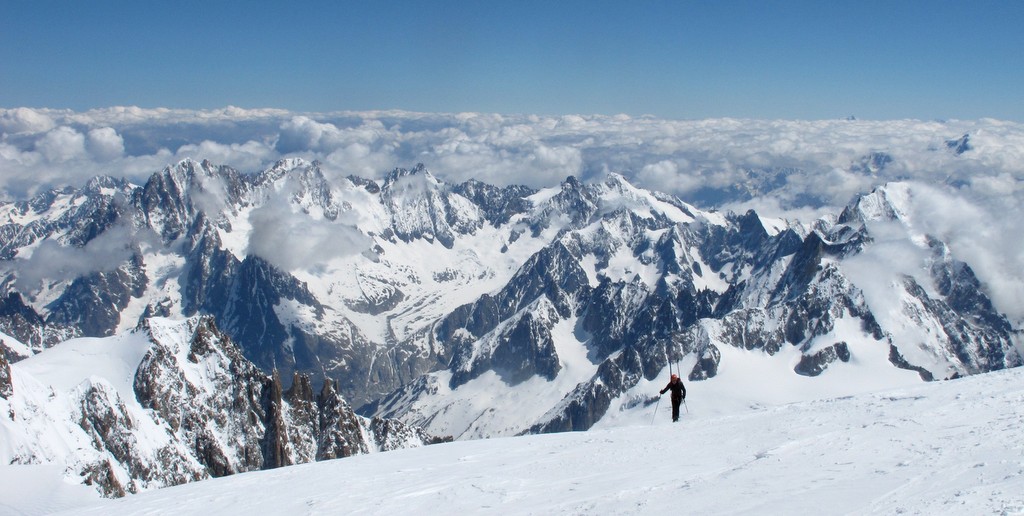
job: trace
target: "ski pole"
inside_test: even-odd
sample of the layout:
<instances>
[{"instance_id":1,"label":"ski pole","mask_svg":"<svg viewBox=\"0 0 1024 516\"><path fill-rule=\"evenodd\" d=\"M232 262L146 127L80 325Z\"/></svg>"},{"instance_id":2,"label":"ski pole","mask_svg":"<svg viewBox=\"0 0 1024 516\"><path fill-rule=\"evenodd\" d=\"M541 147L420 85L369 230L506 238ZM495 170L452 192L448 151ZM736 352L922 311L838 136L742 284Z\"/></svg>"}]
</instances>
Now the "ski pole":
<instances>
[{"instance_id":1,"label":"ski pole","mask_svg":"<svg viewBox=\"0 0 1024 516\"><path fill-rule=\"evenodd\" d=\"M683 401L683 405L685 410L687 414L689 413L687 403L686 405L685 398L681 401Z\"/></svg>"},{"instance_id":2,"label":"ski pole","mask_svg":"<svg viewBox=\"0 0 1024 516\"><path fill-rule=\"evenodd\" d=\"M658 407L660 406L660 401L661 397L659 395L658 401L656 405L656 408L652 417L651 425L653 425L657 414Z\"/></svg>"}]
</instances>

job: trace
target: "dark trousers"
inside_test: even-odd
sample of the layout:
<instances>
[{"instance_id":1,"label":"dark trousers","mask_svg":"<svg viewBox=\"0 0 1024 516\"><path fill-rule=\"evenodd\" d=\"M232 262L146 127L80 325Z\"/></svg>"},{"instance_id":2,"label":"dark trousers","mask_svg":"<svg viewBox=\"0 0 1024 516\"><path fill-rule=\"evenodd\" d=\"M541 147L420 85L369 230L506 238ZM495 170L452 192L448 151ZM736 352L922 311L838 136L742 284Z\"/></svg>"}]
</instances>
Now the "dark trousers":
<instances>
[{"instance_id":1,"label":"dark trousers","mask_svg":"<svg viewBox=\"0 0 1024 516\"><path fill-rule=\"evenodd\" d=\"M673 396L671 399L672 407L672 421L677 423L679 416L679 411L681 403L683 399L682 397L677 397Z\"/></svg>"}]
</instances>

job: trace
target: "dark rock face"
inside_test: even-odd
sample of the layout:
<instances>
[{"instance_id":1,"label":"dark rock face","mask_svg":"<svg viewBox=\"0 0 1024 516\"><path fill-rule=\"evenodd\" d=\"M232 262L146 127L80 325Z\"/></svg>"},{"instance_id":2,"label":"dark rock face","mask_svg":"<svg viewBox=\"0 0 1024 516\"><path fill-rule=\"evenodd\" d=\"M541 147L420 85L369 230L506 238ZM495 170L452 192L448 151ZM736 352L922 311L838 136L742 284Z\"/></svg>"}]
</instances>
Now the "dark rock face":
<instances>
[{"instance_id":1,"label":"dark rock face","mask_svg":"<svg viewBox=\"0 0 1024 516\"><path fill-rule=\"evenodd\" d=\"M0 353L0 398L7 399L12 395L13 391L11 372L9 363L4 353Z\"/></svg>"},{"instance_id":2,"label":"dark rock face","mask_svg":"<svg viewBox=\"0 0 1024 516\"><path fill-rule=\"evenodd\" d=\"M37 351L64 341L81 335L81 331L73 327L57 326L49 324L31 307L25 304L24 300L20 293L11 290L6 296L0 298L0 330L14 337Z\"/></svg>"},{"instance_id":3,"label":"dark rock face","mask_svg":"<svg viewBox=\"0 0 1024 516\"><path fill-rule=\"evenodd\" d=\"M472 201L483 213L486 220L495 226L499 226L508 223L513 216L525 212L531 207L529 201L525 199L537 191L524 186L511 186L500 188L475 180L471 180L453 187L452 191Z\"/></svg>"},{"instance_id":4,"label":"dark rock face","mask_svg":"<svg viewBox=\"0 0 1024 516\"><path fill-rule=\"evenodd\" d=\"M128 413L123 400L108 384L96 383L87 386L81 396L79 424L89 435L96 450L106 450L114 460L127 470L130 480L126 486L106 474L94 480L96 484L102 486L105 496L123 496L124 492L136 493L142 486L163 485L173 485L206 478L206 472L194 467L195 461L177 447L169 444L156 451L157 462L149 462L147 450L140 447L134 433L136 429L132 418Z\"/></svg>"},{"instance_id":5,"label":"dark rock face","mask_svg":"<svg viewBox=\"0 0 1024 516\"><path fill-rule=\"evenodd\" d=\"M959 138L948 140L945 143L947 148L951 150L955 154L959 156L968 151L973 150L973 148L970 144L970 134L965 134Z\"/></svg>"},{"instance_id":6,"label":"dark rock face","mask_svg":"<svg viewBox=\"0 0 1024 516\"><path fill-rule=\"evenodd\" d=\"M553 323L578 313L581 300L589 296L590 286L585 273L578 264L578 260L566 246L560 245L545 249L530 259L503 289L494 296L483 295L476 303L460 307L438 324L437 337L452 353L452 363L457 365L450 384L455 388L491 369L498 371L508 382L515 384L537 374L552 380L560 368L550 331ZM482 356L474 351L473 342L495 331L499 332L489 338L488 351ZM498 329L499 321L516 321ZM547 303L535 304L542 297Z\"/></svg>"},{"instance_id":7,"label":"dark rock face","mask_svg":"<svg viewBox=\"0 0 1024 516\"><path fill-rule=\"evenodd\" d=\"M839 342L810 355L803 355L794 369L796 373L806 376L819 376L829 365L837 360L848 362L851 356L846 342Z\"/></svg>"},{"instance_id":8,"label":"dark rock face","mask_svg":"<svg viewBox=\"0 0 1024 516\"><path fill-rule=\"evenodd\" d=\"M219 234L206 217L202 216L195 223L189 233L188 242L191 246L186 255L185 268L179 280L182 299L182 311L187 315L226 306L229 300L229 287L231 278L235 276L241 262L229 251L222 249L222 243Z\"/></svg>"},{"instance_id":9,"label":"dark rock face","mask_svg":"<svg viewBox=\"0 0 1024 516\"><path fill-rule=\"evenodd\" d=\"M319 334L307 328L282 322L276 307L285 300L307 307L318 318L324 318L326 309L310 292L307 285L258 256L251 255L240 261L231 253L223 249L216 228L201 219L191 232L194 243L181 281L183 310L186 315L209 314L215 318L219 327L236 342L243 343L245 356L266 372L276 369L286 376L300 370L312 374L318 384L327 378L340 379L344 391L351 393L355 400L366 401L366 387L358 382L371 361L370 342L354 328L343 334L331 335ZM336 369L322 367L326 363L342 364Z\"/></svg>"},{"instance_id":10,"label":"dark rock face","mask_svg":"<svg viewBox=\"0 0 1024 516\"><path fill-rule=\"evenodd\" d=\"M136 397L143 407L153 410L161 422L180 435L183 442L194 443L195 457L211 476L220 476L263 468L265 462L261 442L267 422L267 408L264 404L264 392L269 386L268 378L246 359L224 334L220 332L209 318L189 320L191 337L186 350L167 346L154 346L143 359L135 375L134 388ZM194 381L187 371L201 367L201 382ZM221 444L220 434L232 436L228 442ZM154 340L160 340L163 336L153 335ZM148 323L144 323L148 331L152 332Z\"/></svg>"},{"instance_id":11,"label":"dark rock face","mask_svg":"<svg viewBox=\"0 0 1024 516\"><path fill-rule=\"evenodd\" d=\"M207 161L199 163L187 159L173 167L169 166L159 173L153 174L142 188L133 192L133 203L139 212L139 218L158 233L165 242L171 242L186 234L199 213L210 214L218 209L230 209L241 204L243 193L251 188L251 180L245 180L237 171L225 166L216 166Z\"/></svg>"},{"instance_id":12,"label":"dark rock face","mask_svg":"<svg viewBox=\"0 0 1024 516\"><path fill-rule=\"evenodd\" d=\"M634 349L626 349L614 359L604 361L599 368L595 380L579 385L563 399L561 403L550 412L546 420L531 427L528 433L540 433L587 430L607 412L612 400L625 390L637 383L641 377L642 361L638 351Z\"/></svg>"},{"instance_id":13,"label":"dark rock face","mask_svg":"<svg viewBox=\"0 0 1024 516\"><path fill-rule=\"evenodd\" d=\"M110 336L119 323L121 311L125 309L132 298L140 297L146 288L148 280L143 269L142 257L134 254L129 262L111 272L97 272L75 279L59 298L48 307L50 314L47 318L47 324L52 326L76 328L82 335L95 336Z\"/></svg>"},{"instance_id":14,"label":"dark rock face","mask_svg":"<svg viewBox=\"0 0 1024 516\"><path fill-rule=\"evenodd\" d=\"M265 415L265 426L266 430L262 440L262 453L265 466L269 469L281 467L292 464L289 454L289 441L288 434L285 424L285 407L283 402L281 380L277 371L275 369L268 389L264 390L262 403L266 410Z\"/></svg>"},{"instance_id":15,"label":"dark rock face","mask_svg":"<svg viewBox=\"0 0 1024 516\"><path fill-rule=\"evenodd\" d=\"M311 417L309 423L314 426L314 432L316 436L316 460L325 460L344 457L367 452L370 445L362 438L359 420L351 407L340 395L334 383L327 380L315 400L315 418ZM295 398L301 398L308 404L312 402L312 390L304 388L302 395L294 394ZM311 405L308 413L314 414ZM297 405L299 401L294 401L292 405ZM303 383L308 388L308 382Z\"/></svg>"},{"instance_id":16,"label":"dark rock face","mask_svg":"<svg viewBox=\"0 0 1024 516\"><path fill-rule=\"evenodd\" d=\"M550 332L543 324L538 324L532 314L527 313L515 326L505 339L501 341L492 354L495 369L509 384L514 385L534 376L540 376L553 381L561 367Z\"/></svg>"},{"instance_id":17,"label":"dark rock face","mask_svg":"<svg viewBox=\"0 0 1024 516\"><path fill-rule=\"evenodd\" d=\"M718 367L721 360L721 353L715 345L708 344L697 363L688 375L689 381L697 381L709 379L717 375Z\"/></svg>"}]
</instances>

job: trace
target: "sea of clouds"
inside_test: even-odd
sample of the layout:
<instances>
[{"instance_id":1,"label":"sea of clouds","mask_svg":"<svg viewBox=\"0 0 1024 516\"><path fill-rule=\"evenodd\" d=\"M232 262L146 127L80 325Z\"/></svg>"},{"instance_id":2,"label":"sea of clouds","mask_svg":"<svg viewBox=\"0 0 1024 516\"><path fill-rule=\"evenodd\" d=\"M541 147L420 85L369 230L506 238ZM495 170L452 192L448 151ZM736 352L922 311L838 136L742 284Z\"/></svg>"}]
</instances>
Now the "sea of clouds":
<instances>
[{"instance_id":1,"label":"sea of clouds","mask_svg":"<svg viewBox=\"0 0 1024 516\"><path fill-rule=\"evenodd\" d=\"M900 181L915 185L910 215L914 229L946 240L957 256L965 257L989 288L997 305L1018 321L1024 321L1024 241L1020 237L1024 219L1024 124L988 119L964 121L893 120L889 121L840 120L804 121L723 119L670 120L651 117L506 115L471 113L443 114L390 111L366 112L299 113L275 109L228 108L212 110L153 109L116 107L84 111L22 108L0 109L0 200L25 199L49 187L80 186L96 174L123 177L140 184L155 172L184 158L207 159L248 173L263 170L284 157L318 160L329 179L352 175L378 179L392 169L423 163L436 177L453 184L473 178L496 185L522 184L537 188L555 185L570 175L592 182L613 171L622 174L638 186L668 192L703 208L755 209L763 215L808 221L827 213L836 213L855 196L885 183ZM967 134L967 150L957 154L956 144Z\"/></svg>"}]
</instances>

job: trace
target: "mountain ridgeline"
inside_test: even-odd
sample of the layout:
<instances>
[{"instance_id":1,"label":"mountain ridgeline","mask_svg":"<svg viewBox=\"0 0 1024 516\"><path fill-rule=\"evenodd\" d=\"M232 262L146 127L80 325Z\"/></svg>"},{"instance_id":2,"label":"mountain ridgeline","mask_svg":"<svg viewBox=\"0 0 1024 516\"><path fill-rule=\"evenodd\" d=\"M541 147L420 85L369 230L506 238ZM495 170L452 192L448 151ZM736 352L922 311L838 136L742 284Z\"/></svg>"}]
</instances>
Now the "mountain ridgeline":
<instances>
[{"instance_id":1,"label":"mountain ridgeline","mask_svg":"<svg viewBox=\"0 0 1024 516\"><path fill-rule=\"evenodd\" d=\"M66 476L94 487L102 495L111 497L213 477L374 452L432 444L441 440L398 421L357 416L331 380L315 392L307 376L296 373L287 390L277 372L264 373L243 357L240 349L216 327L211 316L199 316L177 321L157 317L145 319L138 328L117 336L95 339L72 339L12 367L0 359L0 433L6 446L0 457L9 464L52 464L61 468Z\"/></svg>"},{"instance_id":2,"label":"mountain ridgeline","mask_svg":"<svg viewBox=\"0 0 1024 516\"><path fill-rule=\"evenodd\" d=\"M366 413L401 419L436 434L466 437L589 429L612 408L638 403L631 389L678 363L690 381L708 380L729 366L727 349L798 354L791 374L813 377L876 347L892 367L913 371L927 381L1022 365L1018 331L992 303L971 268L934 235L916 235L904 219L914 193L910 184L892 183L855 199L841 213L808 224L767 220L752 211L740 214L700 210L671 196L638 188L616 173L589 185L570 177L554 188L499 187L475 181L447 185L421 166L391 171L381 182L355 177L328 180L317 165L293 158L252 176L208 162L183 161L152 175L143 186L101 176L82 188L47 191L28 201L0 203L0 264L3 268L0 329L38 353L69 338L119 335L156 316L177 319L201 316L212 331L223 332L256 367L235 374L310 378L290 388L332 399L335 390ZM898 228L922 255L921 265L910 272L873 259L878 228ZM488 413L504 394L545 391L515 425ZM496 403L466 401L484 389ZM11 364L25 357L9 346L3 352ZM282 460L277 453L262 453L263 460Z\"/></svg>"}]
</instances>

